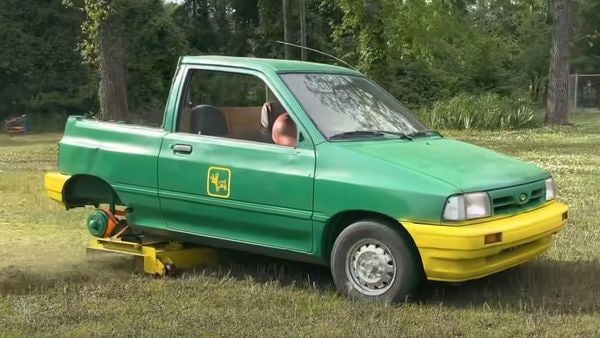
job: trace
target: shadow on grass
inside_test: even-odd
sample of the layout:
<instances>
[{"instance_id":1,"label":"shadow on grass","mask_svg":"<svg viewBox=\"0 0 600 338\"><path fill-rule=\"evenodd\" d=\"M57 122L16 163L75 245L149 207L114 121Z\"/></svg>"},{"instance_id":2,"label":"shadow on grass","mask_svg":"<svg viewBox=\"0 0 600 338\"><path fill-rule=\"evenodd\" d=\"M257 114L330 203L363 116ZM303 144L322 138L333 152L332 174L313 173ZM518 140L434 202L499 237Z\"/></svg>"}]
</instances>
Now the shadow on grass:
<instances>
[{"instance_id":1,"label":"shadow on grass","mask_svg":"<svg viewBox=\"0 0 600 338\"><path fill-rule=\"evenodd\" d=\"M334 290L335 288L329 269L325 267L313 264L298 262L230 250L218 250L219 264L213 266L205 267L202 271L202 273L221 278L226 276L240 280L250 280L261 283L270 282L275 282L282 286L294 286L298 288L315 288L324 290L329 289Z\"/></svg>"},{"instance_id":2,"label":"shadow on grass","mask_svg":"<svg viewBox=\"0 0 600 338\"><path fill-rule=\"evenodd\" d=\"M488 308L523 311L545 310L549 312L572 313L597 313L600 309L600 264L596 262L566 262L537 260L500 273L473 281L455 284L436 282L425 282L418 297L413 301L424 305L439 304L445 306L461 308ZM252 280L258 282L276 282L283 286L293 285L298 288L312 288L335 293L335 286L328 268L319 266L242 253L219 251L220 264L214 267L207 268L202 272L220 278L227 276L241 280Z\"/></svg>"},{"instance_id":3,"label":"shadow on grass","mask_svg":"<svg viewBox=\"0 0 600 338\"><path fill-rule=\"evenodd\" d=\"M420 294L413 302L425 305L440 305L448 307L481 309L486 308L524 312L537 311L566 314L576 313L595 314L600 310L600 264L596 262L564 262L537 260L497 274L477 280L458 284L431 282L425 282ZM218 250L219 264L195 270L183 271L181 275L174 278L191 279L209 277L220 279L224 278L261 283L273 282L284 287L303 289L314 289L326 292L335 292L335 288L329 269L319 266L233 251ZM113 257L107 259L103 258L91 264L85 264L54 273L10 267L0 270L0 295L40 293L53 288L89 283L102 279L118 279L125 280L136 275L134 261L129 257Z\"/></svg>"},{"instance_id":4,"label":"shadow on grass","mask_svg":"<svg viewBox=\"0 0 600 338\"><path fill-rule=\"evenodd\" d=\"M600 309L600 303L598 299L600 295L600 264L596 262L568 262L538 260L480 279L459 284L454 284L431 282L427 283L423 289L422 302L427 303L434 303L463 308L470 307L510 308L523 311L544 309L549 312L572 313L597 313Z\"/></svg>"},{"instance_id":5,"label":"shadow on grass","mask_svg":"<svg viewBox=\"0 0 600 338\"><path fill-rule=\"evenodd\" d=\"M17 295L40 294L49 290L63 287L69 288L75 285L80 285L93 282L102 279L121 279L128 278L136 274L135 267L135 263L131 257L112 255L110 254L103 258L96 258L96 256L91 256L87 261L74 265L64 266L66 265L23 266L19 266L11 265L4 268L0 269L0 296L9 295Z\"/></svg>"}]
</instances>

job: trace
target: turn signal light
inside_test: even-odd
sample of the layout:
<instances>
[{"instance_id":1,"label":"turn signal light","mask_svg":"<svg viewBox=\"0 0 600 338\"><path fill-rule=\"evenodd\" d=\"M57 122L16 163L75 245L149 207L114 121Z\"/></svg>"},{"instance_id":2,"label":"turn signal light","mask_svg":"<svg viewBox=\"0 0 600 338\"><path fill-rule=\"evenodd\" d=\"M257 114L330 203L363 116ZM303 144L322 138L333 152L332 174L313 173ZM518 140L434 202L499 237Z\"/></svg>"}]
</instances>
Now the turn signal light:
<instances>
[{"instance_id":1,"label":"turn signal light","mask_svg":"<svg viewBox=\"0 0 600 338\"><path fill-rule=\"evenodd\" d=\"M488 234L484 236L484 244L491 244L499 242L503 241L502 240L502 234L501 232L499 233Z\"/></svg>"}]
</instances>

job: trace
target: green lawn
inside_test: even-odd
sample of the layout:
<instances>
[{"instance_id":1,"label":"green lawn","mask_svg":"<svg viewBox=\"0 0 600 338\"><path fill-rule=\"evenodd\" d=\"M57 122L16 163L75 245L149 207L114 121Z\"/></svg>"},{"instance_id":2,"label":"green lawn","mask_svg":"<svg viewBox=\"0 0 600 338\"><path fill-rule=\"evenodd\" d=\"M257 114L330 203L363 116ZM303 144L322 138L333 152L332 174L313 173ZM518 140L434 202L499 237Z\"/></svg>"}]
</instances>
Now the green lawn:
<instances>
[{"instance_id":1,"label":"green lawn","mask_svg":"<svg viewBox=\"0 0 600 338\"><path fill-rule=\"evenodd\" d=\"M445 132L447 136L461 139L517 156L551 170L557 181L560 199L571 205L571 218L565 231L558 234L554 247L537 260L514 269L480 280L459 285L430 283L425 286L421 298L411 303L397 306L353 303L344 299L335 291L328 270L319 267L246 254L221 251L219 265L171 279L156 279L138 276L132 259L112 256L86 257L85 246L90 237L83 223L89 210L64 211L46 197L43 188L43 173L55 168L58 135L39 135L9 138L0 135L0 336L65 336L113 335L192 336L202 335L337 336L600 336L600 186L600 115L588 114L576 118L574 127L495 132Z\"/></svg>"}]
</instances>

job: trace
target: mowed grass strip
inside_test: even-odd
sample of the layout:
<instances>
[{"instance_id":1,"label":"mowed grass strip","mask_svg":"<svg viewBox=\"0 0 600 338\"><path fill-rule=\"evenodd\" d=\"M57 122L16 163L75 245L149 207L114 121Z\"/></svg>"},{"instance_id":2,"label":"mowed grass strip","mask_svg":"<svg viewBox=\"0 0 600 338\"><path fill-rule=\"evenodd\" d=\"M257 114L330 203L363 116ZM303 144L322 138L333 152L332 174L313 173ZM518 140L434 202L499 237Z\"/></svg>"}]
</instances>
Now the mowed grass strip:
<instances>
[{"instance_id":1,"label":"mowed grass strip","mask_svg":"<svg viewBox=\"0 0 600 338\"><path fill-rule=\"evenodd\" d=\"M230 251L219 251L219 265L187 272L176 278L157 279L138 276L132 258L109 255L86 256L85 247L89 239L84 223L89 210L79 209L66 212L47 198L43 189L43 172L55 168L58 135L36 135L10 138L0 135L0 336L258 336L490 336L600 336L600 231L598 227L600 190L600 116L589 114L578 118L574 127L496 132L444 132L447 136L486 146L524 159L550 170L557 180L560 198L571 206L571 218L567 228L557 236L553 248L533 262L487 278L455 286L439 283L427 283L420 298L408 304L396 305L363 304L347 301L336 292L327 269L320 267Z\"/></svg>"}]
</instances>

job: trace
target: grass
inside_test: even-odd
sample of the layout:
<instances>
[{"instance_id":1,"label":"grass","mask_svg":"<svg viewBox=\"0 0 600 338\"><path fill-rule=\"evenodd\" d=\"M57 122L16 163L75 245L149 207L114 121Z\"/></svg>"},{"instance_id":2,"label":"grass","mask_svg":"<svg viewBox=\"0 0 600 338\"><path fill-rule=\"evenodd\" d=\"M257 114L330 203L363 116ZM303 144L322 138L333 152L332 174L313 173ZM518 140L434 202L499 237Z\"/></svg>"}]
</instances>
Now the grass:
<instances>
[{"instance_id":1,"label":"grass","mask_svg":"<svg viewBox=\"0 0 600 338\"><path fill-rule=\"evenodd\" d=\"M404 305L359 304L347 301L335 291L329 272L324 268L241 253L219 251L219 265L185 273L178 278L154 279L136 275L134 262L130 258L116 256L86 257L85 247L89 237L83 223L89 210L64 211L46 197L42 184L44 171L55 169L57 135L36 135L10 138L0 135L0 295L0 336L274 336L562 336L600 336L600 232L600 115L586 114L577 117L573 127L487 132L444 132L447 136L462 139L520 157L550 170L557 179L560 199L571 205L571 218L566 229L558 235L554 246L537 260L494 276L458 285L427 283L419 299Z\"/></svg>"}]
</instances>

